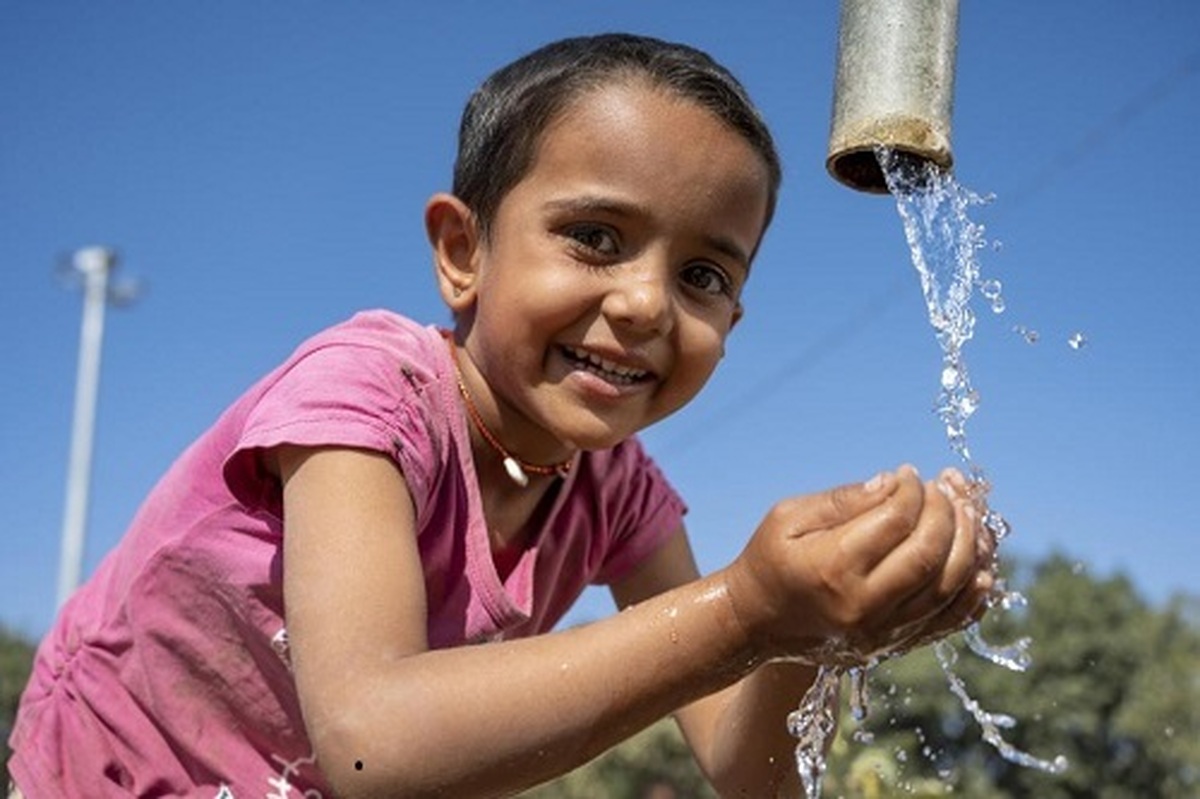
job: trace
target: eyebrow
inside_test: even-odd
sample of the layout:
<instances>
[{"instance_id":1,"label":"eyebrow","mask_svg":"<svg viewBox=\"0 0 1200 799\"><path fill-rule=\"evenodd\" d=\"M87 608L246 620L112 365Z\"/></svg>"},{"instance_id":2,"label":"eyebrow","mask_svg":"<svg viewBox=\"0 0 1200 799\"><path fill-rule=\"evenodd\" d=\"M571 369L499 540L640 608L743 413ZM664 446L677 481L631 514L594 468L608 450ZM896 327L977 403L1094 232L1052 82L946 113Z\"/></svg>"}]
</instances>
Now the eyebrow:
<instances>
[{"instance_id":1,"label":"eyebrow","mask_svg":"<svg viewBox=\"0 0 1200 799\"><path fill-rule=\"evenodd\" d=\"M556 212L587 213L602 213L622 217L630 217L640 214L650 215L647 209L636 204L596 195L583 195L547 201L544 206L548 210ZM706 245L722 253L735 260L748 272L750 267L750 254L728 237L704 234L702 237Z\"/></svg>"}]
</instances>

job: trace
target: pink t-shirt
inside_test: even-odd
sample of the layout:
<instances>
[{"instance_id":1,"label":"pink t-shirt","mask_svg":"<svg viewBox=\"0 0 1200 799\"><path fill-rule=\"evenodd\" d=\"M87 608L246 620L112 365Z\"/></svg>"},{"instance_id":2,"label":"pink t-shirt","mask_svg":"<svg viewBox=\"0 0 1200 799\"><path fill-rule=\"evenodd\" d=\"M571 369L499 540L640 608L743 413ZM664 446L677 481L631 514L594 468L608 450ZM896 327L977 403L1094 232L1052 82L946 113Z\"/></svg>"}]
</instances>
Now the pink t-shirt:
<instances>
[{"instance_id":1,"label":"pink t-shirt","mask_svg":"<svg viewBox=\"0 0 1200 799\"><path fill-rule=\"evenodd\" d=\"M169 470L140 509L125 537L63 609L52 631L42 643L12 734L10 772L27 797L96 796L316 797L330 795L306 735L288 660L282 600L282 514L280 485L261 466L255 451L283 444L351 446L386 452L400 465L414 500L429 609L428 636L437 648L548 632L588 584L616 581L663 542L681 523L684 505L635 439L605 451L583 453L562 486L543 529L503 583L493 565L463 413L446 344L435 327L423 327L390 312L373 310L315 336L235 403Z\"/></svg>"}]
</instances>

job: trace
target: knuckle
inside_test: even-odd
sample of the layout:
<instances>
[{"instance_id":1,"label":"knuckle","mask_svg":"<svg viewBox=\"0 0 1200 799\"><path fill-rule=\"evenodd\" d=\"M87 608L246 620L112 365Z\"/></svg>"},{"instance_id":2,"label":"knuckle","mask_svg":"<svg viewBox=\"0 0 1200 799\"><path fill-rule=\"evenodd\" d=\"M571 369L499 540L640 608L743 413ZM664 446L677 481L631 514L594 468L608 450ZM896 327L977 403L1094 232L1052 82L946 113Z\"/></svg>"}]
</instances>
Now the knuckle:
<instances>
[{"instance_id":1,"label":"knuckle","mask_svg":"<svg viewBox=\"0 0 1200 799\"><path fill-rule=\"evenodd\" d=\"M788 497L777 502L768 510L768 519L774 522L784 522L793 518L796 514L797 508L799 504L799 500L794 497Z\"/></svg>"},{"instance_id":2,"label":"knuckle","mask_svg":"<svg viewBox=\"0 0 1200 799\"><path fill-rule=\"evenodd\" d=\"M833 514L840 519L854 514L857 507L856 503L857 493L854 486L846 485L841 485L827 492L826 499Z\"/></svg>"}]
</instances>

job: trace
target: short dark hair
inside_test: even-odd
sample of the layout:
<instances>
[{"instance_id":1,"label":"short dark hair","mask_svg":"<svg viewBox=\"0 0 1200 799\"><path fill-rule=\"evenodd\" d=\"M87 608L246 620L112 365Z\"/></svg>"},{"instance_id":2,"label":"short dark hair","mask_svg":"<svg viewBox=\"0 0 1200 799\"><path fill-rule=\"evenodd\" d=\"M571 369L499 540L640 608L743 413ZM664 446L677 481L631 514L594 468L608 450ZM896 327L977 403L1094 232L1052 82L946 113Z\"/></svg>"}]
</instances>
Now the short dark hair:
<instances>
[{"instance_id":1,"label":"short dark hair","mask_svg":"<svg viewBox=\"0 0 1200 799\"><path fill-rule=\"evenodd\" d=\"M461 120L452 191L474 212L485 237L503 196L528 172L541 136L550 123L578 95L611 82L640 78L711 111L738 133L758 152L767 168L769 183L765 229L773 214L783 170L770 131L739 80L707 54L695 48L650 37L617 33L563 39L541 47L494 72L470 97Z\"/></svg>"}]
</instances>

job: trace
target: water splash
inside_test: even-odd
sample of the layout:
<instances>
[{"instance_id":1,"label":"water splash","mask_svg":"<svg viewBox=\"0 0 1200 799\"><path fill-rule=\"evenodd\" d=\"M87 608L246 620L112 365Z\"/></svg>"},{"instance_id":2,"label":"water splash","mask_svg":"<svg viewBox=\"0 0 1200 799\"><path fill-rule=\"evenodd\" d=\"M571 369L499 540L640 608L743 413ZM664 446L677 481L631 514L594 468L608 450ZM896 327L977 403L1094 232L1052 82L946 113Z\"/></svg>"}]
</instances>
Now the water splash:
<instances>
[{"instance_id":1,"label":"water splash","mask_svg":"<svg viewBox=\"0 0 1200 799\"><path fill-rule=\"evenodd\" d=\"M951 691L958 697L964 708L980 726L983 739L995 748L1000 756L1014 764L1055 774L1064 773L1069 765L1067 758L1060 754L1049 760L1038 758L1015 747L1002 736L1001 729L1010 729L1016 726L1016 720L1007 714L989 712L970 696L964 682L953 668L957 658L957 652L949 642L944 639L934 644L934 651L940 666L947 678Z\"/></svg>"},{"instance_id":2,"label":"water splash","mask_svg":"<svg viewBox=\"0 0 1200 799\"><path fill-rule=\"evenodd\" d=\"M795 754L797 769L807 799L816 799L820 796L821 784L826 768L825 751L830 738L836 729L838 708L838 689L843 671L840 667L821 665L812 685L806 692L798 708L788 715L787 724L790 734L797 739Z\"/></svg>"},{"instance_id":3,"label":"water splash","mask_svg":"<svg viewBox=\"0 0 1200 799\"><path fill-rule=\"evenodd\" d=\"M968 447L967 423L981 405L981 395L973 384L961 350L973 338L976 318L970 302L976 289L996 315L1006 308L1001 281L981 276L979 252L988 246L984 227L970 219L968 210L991 201L957 184L952 175L931 164L879 147L876 153L902 221L913 264L918 273L927 311L943 356L935 413L944 427L948 443L961 460L974 498L983 511L982 522L998 543L1010 534L1010 523L987 502L991 484ZM837 722L837 687L843 673L841 668L821 667L816 680L788 721L789 730L798 740L795 759L808 799L818 798L825 769L824 750ZM1016 722L1011 716L987 711L969 695L965 684L953 669L959 655L952 644L942 639L933 648L951 689L981 729L983 738L1007 761L1057 774L1068 768L1062 755L1046 761L1017 749L1003 737L1002 730L1012 728ZM985 641L977 623L966 630L965 641L971 652L996 665L1019 672L1030 667L1029 638L998 646ZM861 721L867 714L866 672L870 665L850 670L852 710ZM1023 604L1024 598L998 583L991 605L1005 610ZM1019 324L1012 329L1032 345L1038 341L1038 332ZM1067 341L1074 350L1087 343L1081 333Z\"/></svg>"},{"instance_id":4,"label":"water splash","mask_svg":"<svg viewBox=\"0 0 1200 799\"><path fill-rule=\"evenodd\" d=\"M966 424L980 404L980 395L971 382L961 350L974 334L975 317L971 307L972 291L976 287L997 314L1005 309L999 280L981 278L978 252L986 247L985 227L969 218L968 209L991 201L959 185L950 174L926 162L917 162L881 147L876 153L900 213L913 264L919 274L929 317L943 353L941 389L935 408L945 426L948 442L965 464L974 498L984 508L983 523L999 543L1010 534L1010 524L987 501L991 486L984 471L973 458L968 447ZM934 648L952 691L980 726L984 737L1006 761L1059 774L1068 765L1060 755L1049 762L1020 751L1006 741L999 730L1012 727L1016 722L1006 715L986 712L968 693L965 685L952 668L958 656L950 642L942 640ZM985 641L977 623L966 630L965 640L972 652L992 663L1020 673L1030 667L1029 638L998 646ZM992 604L1006 609L1023 603L1023 597L1011 593L999 582ZM1019 325L1018 330L1030 344L1037 342L1037 332Z\"/></svg>"}]
</instances>

